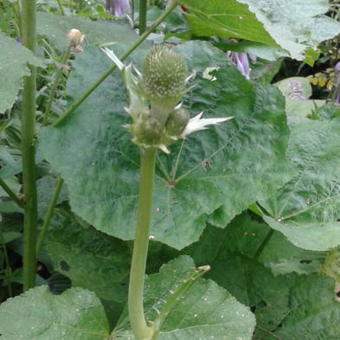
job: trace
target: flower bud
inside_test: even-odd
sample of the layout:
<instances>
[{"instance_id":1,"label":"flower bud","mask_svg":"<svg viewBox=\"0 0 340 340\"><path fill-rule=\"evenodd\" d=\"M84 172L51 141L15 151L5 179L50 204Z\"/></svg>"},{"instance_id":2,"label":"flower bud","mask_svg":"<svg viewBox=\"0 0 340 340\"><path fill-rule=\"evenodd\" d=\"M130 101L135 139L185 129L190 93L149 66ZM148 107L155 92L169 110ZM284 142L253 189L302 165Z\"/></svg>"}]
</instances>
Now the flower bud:
<instances>
[{"instance_id":1,"label":"flower bud","mask_svg":"<svg viewBox=\"0 0 340 340\"><path fill-rule=\"evenodd\" d=\"M168 119L166 123L166 131L169 136L178 137L180 137L185 128L189 122L190 116L188 111L182 108L178 108L171 112Z\"/></svg>"},{"instance_id":2,"label":"flower bud","mask_svg":"<svg viewBox=\"0 0 340 340\"><path fill-rule=\"evenodd\" d=\"M149 115L142 115L131 125L130 130L134 137L134 142L139 145L149 146L158 145L162 134L163 128L159 121L153 117Z\"/></svg>"},{"instance_id":3,"label":"flower bud","mask_svg":"<svg viewBox=\"0 0 340 340\"><path fill-rule=\"evenodd\" d=\"M142 69L142 87L145 94L151 101L155 101L167 106L175 105L185 93L185 83L188 71L186 62L183 57L164 46L158 45L153 47L145 58Z\"/></svg>"},{"instance_id":4,"label":"flower bud","mask_svg":"<svg viewBox=\"0 0 340 340\"><path fill-rule=\"evenodd\" d=\"M68 43L68 48L73 52L81 52L82 50L81 44L83 41L85 36L77 29L73 28L67 33Z\"/></svg>"}]
</instances>

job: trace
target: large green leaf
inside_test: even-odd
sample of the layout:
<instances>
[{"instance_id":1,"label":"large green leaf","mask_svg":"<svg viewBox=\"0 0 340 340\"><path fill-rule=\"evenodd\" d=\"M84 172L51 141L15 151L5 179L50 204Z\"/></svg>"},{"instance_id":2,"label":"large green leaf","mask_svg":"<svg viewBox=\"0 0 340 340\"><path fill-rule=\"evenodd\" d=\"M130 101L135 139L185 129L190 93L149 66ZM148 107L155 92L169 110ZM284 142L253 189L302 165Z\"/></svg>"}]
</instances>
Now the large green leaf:
<instances>
[{"instance_id":1,"label":"large green leaf","mask_svg":"<svg viewBox=\"0 0 340 340\"><path fill-rule=\"evenodd\" d=\"M73 286L78 286L89 289L95 292L97 296L103 299L121 302L126 300L128 275L129 272L130 252L126 245L121 241L100 233L93 228L75 219L70 213L65 212L56 216L47 234L44 244L46 250L55 269L70 278Z\"/></svg>"},{"instance_id":2,"label":"large green leaf","mask_svg":"<svg viewBox=\"0 0 340 340\"><path fill-rule=\"evenodd\" d=\"M262 204L272 216L264 219L271 227L281 232L294 244L305 249L318 250L325 250L340 245L340 223L338 222L340 205L340 160L339 156L340 148L340 140L339 136L340 124L339 120L323 121L313 121L309 120L293 126L288 155L298 168L298 174L280 190L274 194L272 198Z\"/></svg>"},{"instance_id":3,"label":"large green leaf","mask_svg":"<svg viewBox=\"0 0 340 340\"><path fill-rule=\"evenodd\" d=\"M42 286L30 290L21 295L6 301L0 307L0 337L5 340L17 340L21 339L40 340L105 340L109 337L108 330L108 326L104 310L98 298L92 293L86 290L79 288L73 288L66 291L61 295L54 295L50 293L47 286Z\"/></svg>"},{"instance_id":4,"label":"large green leaf","mask_svg":"<svg viewBox=\"0 0 340 340\"><path fill-rule=\"evenodd\" d=\"M264 215L264 219L270 227L281 232L295 245L302 248L318 251L325 251L336 246L340 245L340 223L335 221L333 222L325 222L301 221L297 222L293 221L289 222L281 222Z\"/></svg>"},{"instance_id":5,"label":"large green leaf","mask_svg":"<svg viewBox=\"0 0 340 340\"><path fill-rule=\"evenodd\" d=\"M246 80L235 67L227 63L214 73L215 81L202 78L203 64L207 67L221 66L221 52L205 43L193 42L175 48L189 59L196 51L196 59L190 62L191 68L197 71L194 88L185 98L184 104L193 115L203 111L209 117L234 115L233 121L196 134L181 143L174 144L171 148L171 155L159 154L154 199L152 233L156 240L180 249L197 240L204 229L209 215L218 210L213 218L214 223L222 227L256 200L264 198L290 178L285 159L285 152L288 136L285 118L283 97L277 89L268 85L254 85ZM125 240L133 239L137 201L139 152L127 131L122 126L129 120L123 108L127 105L125 91L118 75L105 81L59 128L44 128L41 134L41 146L45 156L66 181L73 211L100 230ZM91 83L107 66L107 58L96 50L90 49L77 57L67 90L68 96L73 100L83 91L84 83ZM218 60L214 62L214 52Z\"/></svg>"},{"instance_id":6,"label":"large green leaf","mask_svg":"<svg viewBox=\"0 0 340 340\"><path fill-rule=\"evenodd\" d=\"M161 267L160 273L151 275L146 283L145 296L145 306L147 317L153 320L158 314L159 310L162 314L163 309L184 285L191 281L192 285L187 289L183 295L178 295L173 307L160 327L160 332L157 338L159 340L186 340L203 339L230 340L240 339L241 340L251 340L255 324L255 319L249 309L242 305L225 290L212 281L198 278L194 283L192 279L195 277L197 270L192 259L187 256L182 256ZM124 319L123 322L117 326L117 329L113 331L113 336L118 336L118 339L130 340L135 339L127 332L123 330Z\"/></svg>"},{"instance_id":7,"label":"large green leaf","mask_svg":"<svg viewBox=\"0 0 340 340\"><path fill-rule=\"evenodd\" d=\"M224 287L241 302L251 307L255 313L257 321L257 327L254 340L272 339L291 340L307 339L312 340L328 339L335 340L340 337L340 331L337 321L340 315L340 304L336 300L334 289L335 285L334 281L315 273L309 275L298 275L294 273L287 275L275 275L285 272L293 271L302 274L312 273L308 266L314 267L324 257L320 253L302 250L291 245L275 231L270 240L267 239L269 229L265 224L254 221L245 214L237 218L224 230L213 228L208 228L198 243L185 250L194 257L196 264L209 263L212 269L207 275L219 284ZM274 276L270 269L274 270Z\"/></svg>"},{"instance_id":8,"label":"large green leaf","mask_svg":"<svg viewBox=\"0 0 340 340\"><path fill-rule=\"evenodd\" d=\"M0 43L2 52L0 54L0 113L4 113L7 109L11 108L15 101L18 91L23 86L22 77L30 75L28 64L35 66L42 67L44 66L42 61L38 58L29 50L14 39L9 38L4 34L0 32Z\"/></svg>"},{"instance_id":9,"label":"large green leaf","mask_svg":"<svg viewBox=\"0 0 340 340\"><path fill-rule=\"evenodd\" d=\"M212 36L214 35L244 39L258 42L274 46L278 46L272 38L267 32L261 22L257 20L256 16L250 11L246 5L242 4L235 0L224 1L220 0L199 1L191 0L184 0L180 2L185 4L189 10L186 16L194 34L200 36Z\"/></svg>"},{"instance_id":10,"label":"large green leaf","mask_svg":"<svg viewBox=\"0 0 340 340\"><path fill-rule=\"evenodd\" d=\"M193 32L200 36L207 36L216 35L250 40L263 43L274 46L279 46L283 49L289 52L292 57L298 59L303 59L305 50L310 47L314 48L321 42L325 40L330 39L340 33L340 23L324 15L328 10L329 6L328 0L289 0L285 1L279 0L261 0L257 1L247 0L232 0L227 2L223 0L210 0L206 1L185 0L181 1L189 7L189 12L187 16Z\"/></svg>"}]
</instances>

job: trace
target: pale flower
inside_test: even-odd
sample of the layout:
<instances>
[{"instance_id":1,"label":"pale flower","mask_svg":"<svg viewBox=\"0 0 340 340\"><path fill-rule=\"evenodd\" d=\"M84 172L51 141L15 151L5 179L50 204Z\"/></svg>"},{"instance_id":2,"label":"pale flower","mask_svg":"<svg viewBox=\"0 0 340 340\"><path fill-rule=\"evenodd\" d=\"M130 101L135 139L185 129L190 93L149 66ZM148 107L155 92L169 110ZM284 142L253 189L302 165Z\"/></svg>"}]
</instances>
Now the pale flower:
<instances>
[{"instance_id":1,"label":"pale flower","mask_svg":"<svg viewBox=\"0 0 340 340\"><path fill-rule=\"evenodd\" d=\"M123 16L130 8L130 5L129 0L107 0L106 3L106 10L107 12L116 16L119 17Z\"/></svg>"}]
</instances>

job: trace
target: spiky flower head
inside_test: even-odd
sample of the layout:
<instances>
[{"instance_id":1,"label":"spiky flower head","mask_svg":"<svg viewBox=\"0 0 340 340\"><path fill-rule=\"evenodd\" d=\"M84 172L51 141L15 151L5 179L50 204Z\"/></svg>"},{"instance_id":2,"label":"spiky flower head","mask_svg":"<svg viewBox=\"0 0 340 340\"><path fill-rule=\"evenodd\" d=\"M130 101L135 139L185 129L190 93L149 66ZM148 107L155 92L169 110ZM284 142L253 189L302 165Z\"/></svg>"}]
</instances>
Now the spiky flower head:
<instances>
[{"instance_id":1,"label":"spiky flower head","mask_svg":"<svg viewBox=\"0 0 340 340\"><path fill-rule=\"evenodd\" d=\"M186 62L182 56L172 51L164 45L155 45L150 51L145 58L142 69L142 86L146 96L152 101L160 102L170 105L168 106L174 105L181 99L185 92L185 88L188 71Z\"/></svg>"}]
</instances>

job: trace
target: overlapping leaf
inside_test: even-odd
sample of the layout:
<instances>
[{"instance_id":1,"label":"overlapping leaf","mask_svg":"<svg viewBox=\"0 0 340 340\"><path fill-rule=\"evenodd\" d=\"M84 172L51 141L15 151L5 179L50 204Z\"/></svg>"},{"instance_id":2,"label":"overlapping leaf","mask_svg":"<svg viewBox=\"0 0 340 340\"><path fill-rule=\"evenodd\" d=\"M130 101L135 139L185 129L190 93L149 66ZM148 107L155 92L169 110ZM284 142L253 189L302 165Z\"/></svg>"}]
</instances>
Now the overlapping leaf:
<instances>
[{"instance_id":1,"label":"overlapping leaf","mask_svg":"<svg viewBox=\"0 0 340 340\"><path fill-rule=\"evenodd\" d=\"M83 225L68 213L58 214L54 220L44 242L45 248L56 270L70 278L73 286L78 286L89 289L102 299L121 302L126 300L130 253L128 249L121 241L100 233L89 226Z\"/></svg>"},{"instance_id":2,"label":"overlapping leaf","mask_svg":"<svg viewBox=\"0 0 340 340\"><path fill-rule=\"evenodd\" d=\"M249 309L241 304L226 291L211 280L206 280L195 277L200 269L195 268L193 260L187 256L182 256L163 266L158 274L151 275L146 282L145 304L147 316L153 319L157 316L158 307L162 312L162 306L169 306L168 302L173 299L161 325L157 340L193 340L199 338L208 338L212 336L217 340L250 340L255 326L255 319ZM107 333L108 327L104 311L99 299L92 293L80 288L72 288L57 296L50 293L47 286L32 289L20 296L9 300L0 306L0 335L7 340L21 339L28 338L34 340L52 339L79 340L104 340L109 339L134 340L127 319L122 318L110 337ZM185 295L178 294L183 286L187 286Z\"/></svg>"},{"instance_id":3,"label":"overlapping leaf","mask_svg":"<svg viewBox=\"0 0 340 340\"><path fill-rule=\"evenodd\" d=\"M49 291L47 286L42 286L30 290L19 296L8 300L0 306L0 337L7 340L29 339L34 340L56 339L61 340L104 340L108 338L108 326L104 310L98 298L92 293L86 290L79 288L73 288L66 291L61 295L52 295Z\"/></svg>"},{"instance_id":4,"label":"overlapping leaf","mask_svg":"<svg viewBox=\"0 0 340 340\"><path fill-rule=\"evenodd\" d=\"M272 217L265 217L266 222L273 228L280 231L295 245L305 249L318 250L326 250L340 244L340 223L338 222L340 205L340 176L339 172L340 162L339 154L340 150L340 140L339 136L340 124L337 119L320 121L306 121L292 127L292 133L289 151L289 156L298 168L298 174L269 200L263 204Z\"/></svg>"},{"instance_id":5,"label":"overlapping leaf","mask_svg":"<svg viewBox=\"0 0 340 340\"><path fill-rule=\"evenodd\" d=\"M273 46L278 46L287 51L293 58L300 59L304 59L304 53L307 48L314 48L321 42L325 40L330 39L340 33L340 23L325 15L329 7L329 2L326 0L312 0L307 2L303 0L262 0L258 1L244 0L233 0L228 2L221 0L198 1L192 0L181 1L189 7L189 11L187 15L192 32L200 36L209 36L214 35L244 39L263 43Z\"/></svg>"},{"instance_id":6,"label":"overlapping leaf","mask_svg":"<svg viewBox=\"0 0 340 340\"><path fill-rule=\"evenodd\" d=\"M173 307L162 324L157 339L162 340L187 340L202 339L231 340L235 339L250 340L252 335L255 324L255 319L250 310L238 302L225 290L212 281L199 278L193 282L194 275L197 270L192 259L187 256L182 256L161 267L160 273L151 275L146 284L145 300L146 312L149 318L153 319L158 315L157 311L162 312L162 307L166 305L177 293L179 289L191 281L192 285L185 291L185 294L178 296ZM130 340L134 339L132 335L122 329L124 328L121 323L113 333L118 339Z\"/></svg>"},{"instance_id":7,"label":"overlapping leaf","mask_svg":"<svg viewBox=\"0 0 340 340\"><path fill-rule=\"evenodd\" d=\"M29 64L35 66L43 67L43 62L30 51L15 40L8 37L4 34L0 32L0 43L2 52L0 54L0 113L4 113L7 109L11 108L15 101L19 89L22 88L23 84L22 77L30 75Z\"/></svg>"},{"instance_id":8,"label":"overlapping leaf","mask_svg":"<svg viewBox=\"0 0 340 340\"><path fill-rule=\"evenodd\" d=\"M198 72L194 88L186 98L184 104L193 115L205 110L205 116L235 116L231 122L199 133L172 147L170 156L159 155L154 201L152 233L157 240L179 249L197 240L205 227L207 217L219 208L218 216L214 218L215 223L224 227L228 221L258 199L265 197L275 188L283 184L289 177L285 160L285 151L288 134L284 112L284 101L279 91L273 87L263 85L255 86L242 77L240 72L226 63L215 75L216 81L205 79ZM123 108L126 104L126 93L117 73L113 78L106 80L61 127L44 129L41 135L42 148L46 157L66 181L70 196L72 209L83 218L100 230L125 240L134 238L134 228L138 181L139 150L131 141L128 133L122 126L129 120ZM83 84L91 82L107 66L107 59L96 50L89 50L78 57L74 66L75 70L68 84L68 95L73 99L83 91ZM191 64L192 69L202 69L204 64L211 67L215 65L211 55L217 50L203 43L201 52ZM199 51L200 42L184 44L176 49L189 59L194 51ZM220 66L221 52L217 51Z\"/></svg>"},{"instance_id":9,"label":"overlapping leaf","mask_svg":"<svg viewBox=\"0 0 340 340\"><path fill-rule=\"evenodd\" d=\"M269 241L267 237L269 229L265 224L254 221L245 215L236 218L225 230L209 228L198 243L191 246L186 252L192 255L197 263L209 263L212 269L207 275L229 291L241 302L251 307L255 313L257 321L256 331L253 339L259 340L268 339L294 340L303 339L314 340L325 339L336 340L340 335L340 330L336 321L340 315L340 304L336 301L335 282L315 272L324 255L320 253L302 250L291 245L276 231ZM283 275L281 274L295 272L302 275L298 275L294 273ZM275 272L275 276L268 267L269 267Z\"/></svg>"}]
</instances>

